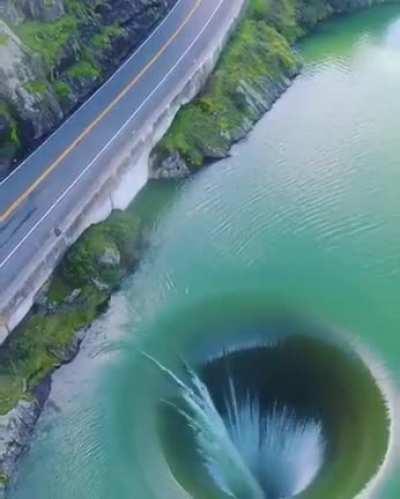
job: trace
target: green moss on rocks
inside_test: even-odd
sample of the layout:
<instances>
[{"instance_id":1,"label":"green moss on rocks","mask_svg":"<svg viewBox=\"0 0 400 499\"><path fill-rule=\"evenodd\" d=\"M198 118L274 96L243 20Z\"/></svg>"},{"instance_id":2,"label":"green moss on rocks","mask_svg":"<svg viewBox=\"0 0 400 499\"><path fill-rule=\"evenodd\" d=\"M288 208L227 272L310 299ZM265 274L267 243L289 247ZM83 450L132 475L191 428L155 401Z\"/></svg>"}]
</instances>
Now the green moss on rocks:
<instances>
[{"instance_id":1,"label":"green moss on rocks","mask_svg":"<svg viewBox=\"0 0 400 499\"><path fill-rule=\"evenodd\" d=\"M90 3L92 2L84 2L81 0L65 0L65 4L67 9L68 14L74 16L78 20L82 21L84 23L90 23L95 16L94 7L96 6Z\"/></svg>"},{"instance_id":2,"label":"green moss on rocks","mask_svg":"<svg viewBox=\"0 0 400 499\"><path fill-rule=\"evenodd\" d=\"M32 81L25 84L25 87L29 92L39 94L41 95L46 93L48 90L48 86L46 82L41 81L37 80L38 81Z\"/></svg>"},{"instance_id":3,"label":"green moss on rocks","mask_svg":"<svg viewBox=\"0 0 400 499\"><path fill-rule=\"evenodd\" d=\"M0 166L4 165L7 166L18 153L21 147L19 126L12 113L8 105L4 101L0 101L0 132L1 130L0 139Z\"/></svg>"},{"instance_id":4,"label":"green moss on rocks","mask_svg":"<svg viewBox=\"0 0 400 499\"><path fill-rule=\"evenodd\" d=\"M92 62L88 60L81 60L68 69L67 74L72 78L80 80L95 80L101 77L101 71L99 67L98 67Z\"/></svg>"},{"instance_id":5,"label":"green moss on rocks","mask_svg":"<svg viewBox=\"0 0 400 499\"><path fill-rule=\"evenodd\" d=\"M100 283L108 288L116 286L129 268L134 264L137 258L137 243L139 239L140 227L139 221L132 213L119 211L113 213L106 223L95 225L90 228L67 253L54 282L60 279L71 289L93 286L93 282ZM48 295L52 297L52 287Z\"/></svg>"},{"instance_id":6,"label":"green moss on rocks","mask_svg":"<svg viewBox=\"0 0 400 499\"><path fill-rule=\"evenodd\" d=\"M0 486L6 486L9 482L9 478L7 474L3 472L0 472Z\"/></svg>"},{"instance_id":7,"label":"green moss on rocks","mask_svg":"<svg viewBox=\"0 0 400 499\"><path fill-rule=\"evenodd\" d=\"M58 20L51 22L43 22L35 21L25 22L16 28L17 33L25 44L35 52L39 53L43 58L47 64L49 69L54 68L57 64L71 38L77 34L78 20L72 15L64 15Z\"/></svg>"},{"instance_id":8,"label":"green moss on rocks","mask_svg":"<svg viewBox=\"0 0 400 499\"><path fill-rule=\"evenodd\" d=\"M19 146L19 140L16 120L14 118L11 111L9 106L5 102L0 100L0 117L10 124L9 130L8 134L3 134L0 140L0 144L4 140L12 142Z\"/></svg>"},{"instance_id":9,"label":"green moss on rocks","mask_svg":"<svg viewBox=\"0 0 400 499\"><path fill-rule=\"evenodd\" d=\"M67 102L68 102L72 94L72 90L69 84L61 80L60 80L53 82L53 87L58 98L62 105L63 104Z\"/></svg>"},{"instance_id":10,"label":"green moss on rocks","mask_svg":"<svg viewBox=\"0 0 400 499\"><path fill-rule=\"evenodd\" d=\"M105 27L100 33L93 36L91 43L95 49L104 50L111 48L113 40L123 35L124 33L124 29L118 25L113 25Z\"/></svg>"},{"instance_id":11,"label":"green moss on rocks","mask_svg":"<svg viewBox=\"0 0 400 499\"><path fill-rule=\"evenodd\" d=\"M0 34L0 46L3 46L7 44L9 39L9 36L5 34Z\"/></svg>"}]
</instances>

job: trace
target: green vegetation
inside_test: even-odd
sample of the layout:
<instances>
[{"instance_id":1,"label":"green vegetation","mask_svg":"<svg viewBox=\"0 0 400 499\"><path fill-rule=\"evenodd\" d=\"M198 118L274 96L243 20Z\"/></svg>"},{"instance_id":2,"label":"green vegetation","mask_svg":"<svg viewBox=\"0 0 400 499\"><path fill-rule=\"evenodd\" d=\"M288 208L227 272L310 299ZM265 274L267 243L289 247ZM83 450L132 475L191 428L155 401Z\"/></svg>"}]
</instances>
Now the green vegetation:
<instances>
[{"instance_id":1,"label":"green vegetation","mask_svg":"<svg viewBox=\"0 0 400 499\"><path fill-rule=\"evenodd\" d=\"M87 60L81 60L75 64L70 68L69 68L67 72L70 77L75 78L79 80L94 80L101 77L101 71L94 63Z\"/></svg>"},{"instance_id":2,"label":"green vegetation","mask_svg":"<svg viewBox=\"0 0 400 499\"><path fill-rule=\"evenodd\" d=\"M88 22L92 21L95 16L94 10L94 6L89 2L83 2L80 0L65 0L65 3L68 14L74 16L78 20L84 23L88 23Z\"/></svg>"},{"instance_id":3,"label":"green vegetation","mask_svg":"<svg viewBox=\"0 0 400 499\"><path fill-rule=\"evenodd\" d=\"M69 291L78 288L92 287L94 281L103 282L108 286L114 287L118 285L122 277L135 261L135 248L139 239L140 227L138 219L130 211L124 212L119 211L113 213L106 222L91 227L68 252L52 284L54 286L61 280ZM116 265L102 264L101 259L104 254L105 249L120 256L120 262ZM54 287L49 289L49 297L52 299Z\"/></svg>"},{"instance_id":4,"label":"green vegetation","mask_svg":"<svg viewBox=\"0 0 400 499\"><path fill-rule=\"evenodd\" d=\"M57 96L59 99L61 103L68 102L72 92L71 87L66 82L59 80L54 82L53 87Z\"/></svg>"},{"instance_id":5,"label":"green vegetation","mask_svg":"<svg viewBox=\"0 0 400 499\"><path fill-rule=\"evenodd\" d=\"M46 82L40 81L32 81L25 84L25 89L32 93L40 94L40 95L45 93L48 91L48 87Z\"/></svg>"},{"instance_id":6,"label":"green vegetation","mask_svg":"<svg viewBox=\"0 0 400 499\"><path fill-rule=\"evenodd\" d=\"M34 21L23 23L15 29L24 43L34 51L42 55L50 70L55 67L67 44L73 36L77 35L77 20L74 16L66 15L55 21L46 23Z\"/></svg>"},{"instance_id":7,"label":"green vegetation","mask_svg":"<svg viewBox=\"0 0 400 499\"><path fill-rule=\"evenodd\" d=\"M85 298L85 305L73 311L64 311L51 315L37 314L27 321L24 327L18 329L7 342L0 353L1 366L0 403L0 415L8 412L22 397L29 397L32 390L53 370L66 360L64 350L70 348L75 333L79 328L83 327L96 317L96 311L92 297Z\"/></svg>"},{"instance_id":8,"label":"green vegetation","mask_svg":"<svg viewBox=\"0 0 400 499\"><path fill-rule=\"evenodd\" d=\"M8 125L5 131L0 138L0 160L4 160L8 161L12 159L17 154L21 147L21 143L19 133L19 129L18 124L13 115L9 107L4 101L0 101L0 118Z\"/></svg>"},{"instance_id":9,"label":"green vegetation","mask_svg":"<svg viewBox=\"0 0 400 499\"><path fill-rule=\"evenodd\" d=\"M6 45L8 42L9 38L10 37L6 34L1 33L0 36L0 46Z\"/></svg>"},{"instance_id":10,"label":"green vegetation","mask_svg":"<svg viewBox=\"0 0 400 499\"><path fill-rule=\"evenodd\" d=\"M282 1L281 9L275 8L280 2L274 2L274 11L270 8L273 3L263 0L253 0L249 7L249 13L239 28L236 35L224 53L216 70L202 94L179 112L170 130L156 149L156 153L161 160L174 151L178 151L191 169L199 168L208 159L223 157L227 154L233 142L242 135L242 127L245 120L255 121L264 109L258 109L247 102L246 89L251 89L264 95L276 85L285 85L285 81L295 75L299 68L299 62L288 41L279 31L286 31L292 39L299 31L293 21L293 9L289 9L288 2ZM267 21L273 14L278 19L272 26Z\"/></svg>"},{"instance_id":11,"label":"green vegetation","mask_svg":"<svg viewBox=\"0 0 400 499\"><path fill-rule=\"evenodd\" d=\"M19 136L18 127L15 121L14 121L11 128L10 137L10 141L16 148L20 148L21 146L21 142Z\"/></svg>"},{"instance_id":12,"label":"green vegetation","mask_svg":"<svg viewBox=\"0 0 400 499\"><path fill-rule=\"evenodd\" d=\"M46 300L46 304L26 319L22 325L17 328L0 349L0 415L8 412L21 398L30 397L33 389L50 373L61 364L70 359L71 345L75 343L77 331L89 325L99 314L107 302L111 293L120 283L122 279L137 262L140 250L141 226L139 219L130 210L114 212L106 222L91 227L67 253L63 261L51 281Z\"/></svg>"},{"instance_id":13,"label":"green vegetation","mask_svg":"<svg viewBox=\"0 0 400 499\"><path fill-rule=\"evenodd\" d=\"M3 472L0 472L0 486L4 486L8 484L9 482L9 478L7 474Z\"/></svg>"},{"instance_id":14,"label":"green vegetation","mask_svg":"<svg viewBox=\"0 0 400 499\"><path fill-rule=\"evenodd\" d=\"M104 50L110 48L114 39L122 35L124 32L123 28L117 25L112 25L104 28L102 32L97 34L93 37L91 42L93 47L97 49Z\"/></svg>"}]
</instances>

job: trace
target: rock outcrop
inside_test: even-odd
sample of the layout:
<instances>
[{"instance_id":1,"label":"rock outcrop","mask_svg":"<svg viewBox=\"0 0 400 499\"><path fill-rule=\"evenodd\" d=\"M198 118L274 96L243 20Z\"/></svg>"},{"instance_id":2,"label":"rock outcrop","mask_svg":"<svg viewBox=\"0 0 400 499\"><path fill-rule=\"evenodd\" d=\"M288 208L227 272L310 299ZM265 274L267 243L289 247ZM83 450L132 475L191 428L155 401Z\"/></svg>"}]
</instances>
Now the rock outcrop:
<instances>
[{"instance_id":1,"label":"rock outcrop","mask_svg":"<svg viewBox=\"0 0 400 499\"><path fill-rule=\"evenodd\" d=\"M48 397L51 385L50 378L47 378L36 390L34 396L29 399L22 400L17 404L15 408L5 415L0 415L0 499L3 499L6 495L7 486L9 481L15 474L17 458L26 450L31 436L44 404Z\"/></svg>"},{"instance_id":2,"label":"rock outcrop","mask_svg":"<svg viewBox=\"0 0 400 499\"><path fill-rule=\"evenodd\" d=\"M29 19L33 19L46 22L50 22L55 20L65 14L64 0L23 0L19 1L9 0L0 0L0 16L4 21L10 25L18 25Z\"/></svg>"},{"instance_id":3,"label":"rock outcrop","mask_svg":"<svg viewBox=\"0 0 400 499\"><path fill-rule=\"evenodd\" d=\"M97 3L90 0L0 0L0 178L45 137L101 84L143 40L174 4L177 0L101 0Z\"/></svg>"},{"instance_id":4,"label":"rock outcrop","mask_svg":"<svg viewBox=\"0 0 400 499\"><path fill-rule=\"evenodd\" d=\"M176 151L158 163L154 169L152 165L149 166L152 172L152 178L157 179L183 178L190 175L190 171L186 163L182 157L181 157L180 153Z\"/></svg>"},{"instance_id":5,"label":"rock outcrop","mask_svg":"<svg viewBox=\"0 0 400 499\"><path fill-rule=\"evenodd\" d=\"M39 56L29 51L15 34L4 22L0 20L0 160L0 171L9 168L20 147L23 138L18 127L18 122L23 124L24 134L34 140L44 135L62 119L63 113L51 85L43 83L40 91L35 86L40 81L45 82L45 71Z\"/></svg>"}]
</instances>

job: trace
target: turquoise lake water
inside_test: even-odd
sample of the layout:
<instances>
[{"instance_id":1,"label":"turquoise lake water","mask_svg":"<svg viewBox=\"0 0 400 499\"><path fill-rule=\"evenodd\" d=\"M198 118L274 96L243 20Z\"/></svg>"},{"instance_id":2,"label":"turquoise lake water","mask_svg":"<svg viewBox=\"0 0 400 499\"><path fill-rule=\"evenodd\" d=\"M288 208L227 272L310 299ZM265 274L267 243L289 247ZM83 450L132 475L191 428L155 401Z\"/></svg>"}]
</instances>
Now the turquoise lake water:
<instances>
[{"instance_id":1,"label":"turquoise lake water","mask_svg":"<svg viewBox=\"0 0 400 499\"><path fill-rule=\"evenodd\" d=\"M19 481L10 495L11 499L180 499L195 493L199 467L192 459L180 463L183 441L190 439L177 423L165 426L159 400L176 396L175 387L142 354L143 349L182 375L181 357L200 369L232 349L275 348L275 337L285 338L275 317L290 317L290 337L307 338L310 323L318 323L315 348L304 340L295 350L295 359L304 359L295 372L309 383L299 385L319 407L331 403L329 411L337 417L326 438L333 451L325 454L323 466L336 477L333 488L323 498L346 499L370 483L369 496L381 499L397 499L400 495L399 443L396 426L400 375L400 117L400 6L386 6L328 22L298 46L306 64L301 75L244 142L234 147L231 158L210 166L184 182L147 185L134 203L148 221L150 246L136 274L125 282L122 290L114 296L109 311L92 327L78 359L55 375L52 397L39 423L31 451L23 458ZM291 365L282 352L282 362L288 369L274 378L274 393L289 398L293 392L286 390ZM254 372L262 379L272 362L270 354L254 358ZM392 423L382 415L378 393L388 401ZM209 385L221 383L219 370L208 371ZM211 485L207 497L227 497L212 490ZM245 372L253 372L248 359ZM306 371L311 362L316 371ZM350 373L345 381L340 373ZM359 352L355 361L351 352Z\"/></svg>"}]
</instances>

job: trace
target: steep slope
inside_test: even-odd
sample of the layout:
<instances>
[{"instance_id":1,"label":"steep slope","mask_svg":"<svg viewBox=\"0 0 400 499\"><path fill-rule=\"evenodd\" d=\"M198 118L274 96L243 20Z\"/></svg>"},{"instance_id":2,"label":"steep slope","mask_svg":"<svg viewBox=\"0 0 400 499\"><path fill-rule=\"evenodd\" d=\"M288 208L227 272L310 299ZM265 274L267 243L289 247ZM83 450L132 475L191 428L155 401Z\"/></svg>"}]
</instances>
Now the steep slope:
<instances>
[{"instance_id":1,"label":"steep slope","mask_svg":"<svg viewBox=\"0 0 400 499\"><path fill-rule=\"evenodd\" d=\"M0 0L0 177L6 173L18 159L22 157L52 130L78 105L88 97L124 60L166 14L177 0Z\"/></svg>"}]
</instances>

